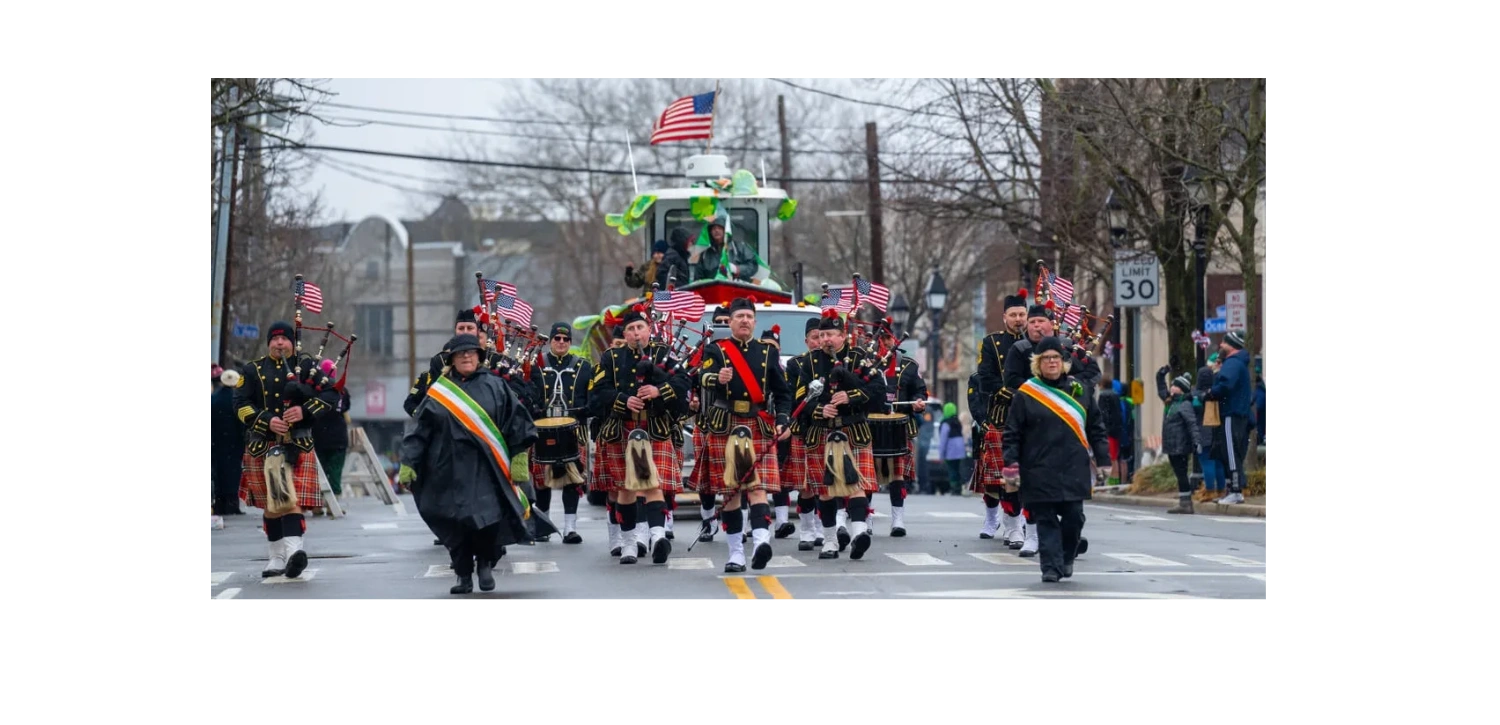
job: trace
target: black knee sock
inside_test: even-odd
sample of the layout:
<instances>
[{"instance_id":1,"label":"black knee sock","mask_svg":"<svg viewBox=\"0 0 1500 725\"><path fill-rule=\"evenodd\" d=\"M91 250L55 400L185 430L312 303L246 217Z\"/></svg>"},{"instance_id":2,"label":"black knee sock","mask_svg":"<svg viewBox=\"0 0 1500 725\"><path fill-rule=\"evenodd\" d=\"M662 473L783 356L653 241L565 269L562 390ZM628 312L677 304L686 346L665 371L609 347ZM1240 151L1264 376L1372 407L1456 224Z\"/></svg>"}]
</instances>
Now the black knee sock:
<instances>
[{"instance_id":1,"label":"black knee sock","mask_svg":"<svg viewBox=\"0 0 1500 725\"><path fill-rule=\"evenodd\" d=\"M868 499L864 497L853 497L849 499L849 520L852 522L862 522L866 520L868 513Z\"/></svg>"},{"instance_id":2,"label":"black knee sock","mask_svg":"<svg viewBox=\"0 0 1500 725\"><path fill-rule=\"evenodd\" d=\"M733 535L742 533L743 527L743 511L740 509L726 510L722 512L721 516L726 534Z\"/></svg>"},{"instance_id":3,"label":"black knee sock","mask_svg":"<svg viewBox=\"0 0 1500 725\"><path fill-rule=\"evenodd\" d=\"M810 496L799 496L798 503L798 510L800 515L809 515L814 513L817 509L817 498Z\"/></svg>"},{"instance_id":4,"label":"black knee sock","mask_svg":"<svg viewBox=\"0 0 1500 725\"><path fill-rule=\"evenodd\" d=\"M280 540L283 536L280 518L274 519L268 518L263 516L263 529L267 537L267 541L274 542Z\"/></svg>"},{"instance_id":5,"label":"black knee sock","mask_svg":"<svg viewBox=\"0 0 1500 725\"><path fill-rule=\"evenodd\" d=\"M649 526L653 528L665 526L665 501L649 501L645 504L646 518Z\"/></svg>"},{"instance_id":6,"label":"black knee sock","mask_svg":"<svg viewBox=\"0 0 1500 725\"><path fill-rule=\"evenodd\" d=\"M634 508L635 512L634 521L637 522L646 521L648 516L646 508L646 503L643 496L638 496Z\"/></svg>"},{"instance_id":7,"label":"black knee sock","mask_svg":"<svg viewBox=\"0 0 1500 725\"><path fill-rule=\"evenodd\" d=\"M700 507L704 509L712 509L715 505L715 498L714 494L707 492L700 492L699 495Z\"/></svg>"},{"instance_id":8,"label":"black knee sock","mask_svg":"<svg viewBox=\"0 0 1500 725\"><path fill-rule=\"evenodd\" d=\"M1022 508L1021 512L1025 520L1026 524L1030 525L1035 524L1031 513L1028 509Z\"/></svg>"},{"instance_id":9,"label":"black knee sock","mask_svg":"<svg viewBox=\"0 0 1500 725\"><path fill-rule=\"evenodd\" d=\"M564 487L562 496L565 514L576 514L580 498L580 487L576 484L572 484ZM545 506L542 509L545 514L548 510ZM550 499L550 493L547 498L541 499L545 501Z\"/></svg>"},{"instance_id":10,"label":"black knee sock","mask_svg":"<svg viewBox=\"0 0 1500 725\"><path fill-rule=\"evenodd\" d=\"M999 498L991 496L990 494L986 493L982 497L986 507L989 508L994 508L1000 505L1001 501Z\"/></svg>"},{"instance_id":11,"label":"black knee sock","mask_svg":"<svg viewBox=\"0 0 1500 725\"><path fill-rule=\"evenodd\" d=\"M892 508L903 507L906 496L906 481L892 481L889 485L889 494Z\"/></svg>"},{"instance_id":12,"label":"black knee sock","mask_svg":"<svg viewBox=\"0 0 1500 725\"><path fill-rule=\"evenodd\" d=\"M304 535L306 527L304 515L299 513L283 515L279 520L281 524L281 534L283 537Z\"/></svg>"},{"instance_id":13,"label":"black knee sock","mask_svg":"<svg viewBox=\"0 0 1500 725\"><path fill-rule=\"evenodd\" d=\"M606 501L605 506L607 514L607 520L612 523L618 524L619 520L617 514L615 505L612 498L607 498Z\"/></svg>"},{"instance_id":14,"label":"black knee sock","mask_svg":"<svg viewBox=\"0 0 1500 725\"><path fill-rule=\"evenodd\" d=\"M771 494L772 505L780 507L783 506L789 506L790 502L790 496L789 492L783 491L782 491Z\"/></svg>"},{"instance_id":15,"label":"black knee sock","mask_svg":"<svg viewBox=\"0 0 1500 725\"><path fill-rule=\"evenodd\" d=\"M769 504L764 503L752 504L750 508L750 521L752 529L758 529L769 528L772 518Z\"/></svg>"},{"instance_id":16,"label":"black knee sock","mask_svg":"<svg viewBox=\"0 0 1500 725\"><path fill-rule=\"evenodd\" d=\"M832 500L834 501L836 509L847 509L849 499L845 497L834 497Z\"/></svg>"},{"instance_id":17,"label":"black knee sock","mask_svg":"<svg viewBox=\"0 0 1500 725\"><path fill-rule=\"evenodd\" d=\"M535 485L535 494L536 498L535 503L538 509L545 513L550 512L550 504L552 497L552 490L548 487L544 485Z\"/></svg>"},{"instance_id":18,"label":"black knee sock","mask_svg":"<svg viewBox=\"0 0 1500 725\"><path fill-rule=\"evenodd\" d=\"M831 531L837 526L837 519L836 514L839 509L838 499L829 498L831 499L820 499L818 502L819 516L821 522L825 528Z\"/></svg>"},{"instance_id":19,"label":"black knee sock","mask_svg":"<svg viewBox=\"0 0 1500 725\"><path fill-rule=\"evenodd\" d=\"M669 493L665 494L664 501L666 505L666 510L669 512L675 512L677 505L675 495Z\"/></svg>"},{"instance_id":20,"label":"black knee sock","mask_svg":"<svg viewBox=\"0 0 1500 725\"><path fill-rule=\"evenodd\" d=\"M633 503L628 505L618 505L617 508L619 523L622 531L629 531L634 529L637 522L637 508Z\"/></svg>"}]
</instances>

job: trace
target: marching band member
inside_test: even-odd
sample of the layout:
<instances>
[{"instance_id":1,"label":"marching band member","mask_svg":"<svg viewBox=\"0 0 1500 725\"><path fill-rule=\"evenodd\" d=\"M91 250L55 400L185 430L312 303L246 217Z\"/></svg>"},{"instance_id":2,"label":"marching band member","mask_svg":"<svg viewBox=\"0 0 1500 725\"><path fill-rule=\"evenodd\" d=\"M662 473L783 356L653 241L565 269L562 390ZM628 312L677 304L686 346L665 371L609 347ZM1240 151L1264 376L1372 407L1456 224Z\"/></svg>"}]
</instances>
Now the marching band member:
<instances>
[{"instance_id":1,"label":"marching band member","mask_svg":"<svg viewBox=\"0 0 1500 725\"><path fill-rule=\"evenodd\" d=\"M1030 361L1036 345L1051 335L1055 328L1050 311L1045 305L1033 304L1028 309L1024 337L1013 343L1005 358L1004 367L1004 385L1013 403L1015 393L1030 377ZM1032 513L1022 504L1019 511L1026 521L1024 542L1018 553L1022 557L1030 558L1037 555L1039 544L1037 527L1033 525Z\"/></svg>"},{"instance_id":2,"label":"marching band member","mask_svg":"<svg viewBox=\"0 0 1500 725\"><path fill-rule=\"evenodd\" d=\"M417 407L425 397L428 387L443 371L445 350L431 356L429 363L429 370L419 375L413 383L408 395L403 404L403 408L409 417L414 415ZM471 308L460 309L455 319L454 335L473 335L477 336L481 334L475 313Z\"/></svg>"},{"instance_id":3,"label":"marching band member","mask_svg":"<svg viewBox=\"0 0 1500 725\"><path fill-rule=\"evenodd\" d=\"M774 538L779 539L786 538L797 530L789 521L790 505L790 491L793 486L789 485L783 475L781 489L773 493L771 498L774 517ZM779 360L780 354L780 325L775 325L761 333L760 341L772 346ZM777 452L778 474L785 471L784 461L790 453L791 436L779 439L776 443Z\"/></svg>"},{"instance_id":4,"label":"marching band member","mask_svg":"<svg viewBox=\"0 0 1500 725\"><path fill-rule=\"evenodd\" d=\"M590 362L570 353L572 329L566 322L556 322L551 327L548 351L543 353L542 378L542 399L549 406L543 413L546 417L575 417L587 409L588 398L587 381L592 377L593 367ZM583 540L576 528L578 503L582 493L581 475L577 482L567 483L561 488L564 510L563 544L580 544ZM536 505L545 513L549 514L552 492L544 465L534 461L534 450L531 465L531 476L537 492ZM553 400L562 400L562 410L551 410ZM579 472L574 470L567 473L570 477ZM540 536L540 540L548 540L548 536Z\"/></svg>"},{"instance_id":5,"label":"marching band member","mask_svg":"<svg viewBox=\"0 0 1500 725\"><path fill-rule=\"evenodd\" d=\"M980 539L992 539L998 531L1003 531L1002 540L1010 549L1020 548L1024 543L1024 532L1018 494L1006 491L1003 485L1002 472L1004 465L1001 458L1004 417L1014 391L1006 385L1004 370L1007 354L1016 342L1023 339L1023 329L1027 323L1026 289L1022 288L1016 295L1007 295L1003 301L1005 330L987 335L982 342L977 373L988 401L976 468L971 481L970 490L982 495L986 508L985 524L980 534Z\"/></svg>"},{"instance_id":6,"label":"marching band member","mask_svg":"<svg viewBox=\"0 0 1500 725\"><path fill-rule=\"evenodd\" d=\"M303 541L306 528L304 510L322 506L312 428L315 419L334 410L340 395L310 356L296 354L292 340L296 329L292 324L278 320L267 331L268 355L243 364L233 397L237 418L244 424L246 444L242 460L241 495L249 504L263 508L263 528L269 543L269 561L262 577L283 575L296 579L306 567L308 560Z\"/></svg>"},{"instance_id":7,"label":"marching band member","mask_svg":"<svg viewBox=\"0 0 1500 725\"><path fill-rule=\"evenodd\" d=\"M610 467L606 466L602 458L603 446L599 438L604 419L590 413L589 428L590 439L593 443L591 458L592 480L590 490L606 494L605 506L609 549L612 557L620 557L622 546L622 538L615 501L617 488L610 474ZM625 346L625 339L622 325L615 325L611 331L611 349L618 349Z\"/></svg>"},{"instance_id":8,"label":"marching band member","mask_svg":"<svg viewBox=\"0 0 1500 725\"><path fill-rule=\"evenodd\" d=\"M895 375L885 377L887 388L885 401L892 411L906 416L906 430L908 438L908 454L891 460L894 468L888 484L888 493L890 497L892 521L891 537L904 537L906 533L904 522L904 501L915 481L915 440L920 430L920 414L926 409L927 386L920 374L918 364L899 348L890 352L895 359L894 366ZM888 345L896 345L895 337L887 328L880 333ZM888 405L899 401L911 401L911 405L898 407Z\"/></svg>"},{"instance_id":9,"label":"marching band member","mask_svg":"<svg viewBox=\"0 0 1500 725\"><path fill-rule=\"evenodd\" d=\"M786 448L785 464L780 470L783 490L794 489L798 490L799 534L798 551L809 551L822 546L824 540L822 525L817 512L818 500L807 475L807 452L804 439L805 431L799 418L794 417L791 422L792 436L785 442ZM784 372L788 386L793 391L804 390L811 381L806 372L811 353L818 348L821 340L820 317L807 319L805 329L805 340L807 351L790 359L786 364Z\"/></svg>"},{"instance_id":10,"label":"marching band member","mask_svg":"<svg viewBox=\"0 0 1500 725\"><path fill-rule=\"evenodd\" d=\"M695 464L689 483L698 493L700 502L701 530L698 538L699 542L711 542L719 527L719 518L715 513L715 496L705 478L707 469L705 465ZM707 398L712 397L712 391L704 391L695 374L692 382L696 395L692 403L698 407L691 412L697 414L702 414L702 407L708 403ZM706 446L706 440L701 423L701 416L694 427L693 440L695 454L702 462ZM712 312L711 323L715 326L727 326L729 322L729 314L726 306L720 305Z\"/></svg>"},{"instance_id":11,"label":"marching band member","mask_svg":"<svg viewBox=\"0 0 1500 725\"><path fill-rule=\"evenodd\" d=\"M1017 387L1006 416L1003 450L1007 479L1019 480L1021 500L1034 519L1040 543L1040 565L1044 582L1056 582L1072 576L1072 566L1080 548L1084 523L1083 501L1091 499L1092 488L1109 464L1108 439L1099 409L1080 382L1066 373L1071 366L1064 342L1054 336L1039 340L1030 354L1032 376Z\"/></svg>"},{"instance_id":12,"label":"marching band member","mask_svg":"<svg viewBox=\"0 0 1500 725\"><path fill-rule=\"evenodd\" d=\"M871 400L884 401L885 385L863 350L849 345L845 333L845 323L832 309L826 310L820 326L822 332L821 347L810 355L804 378L812 382L796 391L798 400L808 397L815 382L823 382L823 391L804 406L801 416L805 434L808 475L815 485L820 518L825 529L836 529L838 507L835 497L849 498L849 530L852 535L852 559L861 559L871 543L867 522L868 493L877 489L871 445L873 441L864 414ZM836 537L826 537L819 559L837 559L841 548Z\"/></svg>"},{"instance_id":13,"label":"marching band member","mask_svg":"<svg viewBox=\"0 0 1500 725\"><path fill-rule=\"evenodd\" d=\"M481 591L492 591L495 586L492 569L504 546L531 538L523 519L545 517L531 508L512 483L510 450L525 450L537 437L531 418L505 384L480 366L482 348L476 335L457 335L445 347L449 354L444 374L430 381L425 399L416 411L416 427L403 438L400 479L422 492L416 497L420 516L447 546L458 582L449 591L454 594L472 593L476 569Z\"/></svg>"},{"instance_id":14,"label":"marching band member","mask_svg":"<svg viewBox=\"0 0 1500 725\"><path fill-rule=\"evenodd\" d=\"M680 481L680 464L671 437L671 427L686 410L687 377L679 371L667 373L668 347L650 340L651 326L639 309L631 309L622 319L627 346L610 350L602 358L589 386L592 413L604 419L600 435L602 460L617 485L616 507L621 529L621 564L633 564L649 550L654 563L665 563L672 549L664 529L665 510L662 481ZM644 496L649 527L650 543L636 540L636 496Z\"/></svg>"},{"instance_id":15,"label":"marching band member","mask_svg":"<svg viewBox=\"0 0 1500 725\"><path fill-rule=\"evenodd\" d=\"M711 492L724 495L721 515L729 551L726 574L745 571L741 493L749 501L752 545L751 569L762 570L771 558L770 532L771 514L766 494L781 490L777 458L772 454L776 441L790 436L789 415L793 406L781 367L778 347L753 338L756 315L754 303L745 298L737 298L729 305L731 338L706 347L698 374L702 388L715 391L714 400L700 412L700 423L706 432L706 450L699 462L705 465Z\"/></svg>"}]
</instances>

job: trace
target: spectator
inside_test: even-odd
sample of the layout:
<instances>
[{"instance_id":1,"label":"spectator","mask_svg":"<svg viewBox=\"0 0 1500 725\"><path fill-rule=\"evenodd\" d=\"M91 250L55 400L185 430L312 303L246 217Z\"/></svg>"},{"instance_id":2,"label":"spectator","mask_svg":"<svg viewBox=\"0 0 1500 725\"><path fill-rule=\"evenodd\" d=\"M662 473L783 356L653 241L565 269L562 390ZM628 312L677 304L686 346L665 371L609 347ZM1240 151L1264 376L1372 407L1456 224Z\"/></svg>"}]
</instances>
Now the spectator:
<instances>
[{"instance_id":1,"label":"spectator","mask_svg":"<svg viewBox=\"0 0 1500 725\"><path fill-rule=\"evenodd\" d=\"M949 402L943 405L944 418L938 433L938 441L941 448L941 456L946 468L948 489L955 495L961 495L963 484L960 468L966 456L966 428L958 418L956 404Z\"/></svg>"},{"instance_id":2,"label":"spectator","mask_svg":"<svg viewBox=\"0 0 1500 725\"><path fill-rule=\"evenodd\" d=\"M331 488L336 496L342 496L341 479L349 443L347 415L350 405L350 397L346 390L340 389L339 394L339 401L334 410L316 420L313 427L314 448L317 459L322 466ZM323 369L325 376L332 373L333 361L323 360Z\"/></svg>"},{"instance_id":3,"label":"spectator","mask_svg":"<svg viewBox=\"0 0 1500 725\"><path fill-rule=\"evenodd\" d=\"M1244 348L1244 340L1238 331L1229 331L1220 344L1222 359L1213 387L1208 391L1208 399L1220 402L1221 432L1212 439L1214 455L1219 465L1226 467L1229 493L1218 502L1224 504L1244 503L1242 492L1245 484L1243 463L1249 438L1249 419L1251 411L1250 355Z\"/></svg>"},{"instance_id":4,"label":"spectator","mask_svg":"<svg viewBox=\"0 0 1500 725\"><path fill-rule=\"evenodd\" d=\"M1120 443L1117 435L1122 426L1122 409L1119 393L1119 383L1111 379L1101 378L1098 384L1098 394L1096 400L1108 438L1108 449L1111 462L1110 475L1106 482L1110 485L1118 485L1120 481L1119 461L1120 457Z\"/></svg>"},{"instance_id":5,"label":"spectator","mask_svg":"<svg viewBox=\"0 0 1500 725\"><path fill-rule=\"evenodd\" d=\"M658 266L656 282L663 289L668 288L670 279L675 279L675 284L679 286L689 283L691 271L688 261L689 253L688 249L689 233L681 227L673 229L669 237L669 244L665 254Z\"/></svg>"},{"instance_id":6,"label":"spectator","mask_svg":"<svg viewBox=\"0 0 1500 725\"><path fill-rule=\"evenodd\" d=\"M215 363L212 385L211 449L213 492L212 514L217 515L241 515L239 491L245 442L244 428L236 413L233 400L234 390L240 382L240 373L233 368L224 371Z\"/></svg>"},{"instance_id":7,"label":"spectator","mask_svg":"<svg viewBox=\"0 0 1500 725\"><path fill-rule=\"evenodd\" d=\"M1169 390L1166 380L1169 368L1165 366L1157 372L1156 379L1158 394L1166 405L1162 427L1162 451L1167 455L1178 483L1179 503L1177 507L1169 509L1167 513L1182 514L1192 514L1192 488L1188 475L1188 465L1189 455L1200 448L1201 438L1191 399L1187 393L1193 388L1186 374L1173 379Z\"/></svg>"},{"instance_id":8,"label":"spectator","mask_svg":"<svg viewBox=\"0 0 1500 725\"><path fill-rule=\"evenodd\" d=\"M1266 388L1263 376L1257 376L1255 390L1253 396L1253 409L1257 442L1259 446L1265 446L1265 422Z\"/></svg>"},{"instance_id":9,"label":"spectator","mask_svg":"<svg viewBox=\"0 0 1500 725\"><path fill-rule=\"evenodd\" d=\"M658 270L662 263L668 250L667 242L659 239L654 243L651 256L645 266L640 272L636 272L634 265L627 265L624 280L627 287L639 289L642 296L651 290L651 285L657 281Z\"/></svg>"},{"instance_id":10,"label":"spectator","mask_svg":"<svg viewBox=\"0 0 1500 725\"><path fill-rule=\"evenodd\" d=\"M934 411L930 408L921 414L921 423L917 440L918 452L918 481L919 491L923 494L932 496L935 492L932 477L929 467L929 452L932 448L937 426L934 422Z\"/></svg>"}]
</instances>

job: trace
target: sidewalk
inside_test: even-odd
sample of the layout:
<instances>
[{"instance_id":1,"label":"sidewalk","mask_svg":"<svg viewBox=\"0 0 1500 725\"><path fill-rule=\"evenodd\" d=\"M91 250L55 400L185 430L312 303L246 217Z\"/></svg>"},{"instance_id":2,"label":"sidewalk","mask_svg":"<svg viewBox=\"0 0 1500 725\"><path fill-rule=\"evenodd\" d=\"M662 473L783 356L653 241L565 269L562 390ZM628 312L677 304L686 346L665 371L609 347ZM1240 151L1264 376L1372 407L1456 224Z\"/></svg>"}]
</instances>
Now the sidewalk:
<instances>
[{"instance_id":1,"label":"sidewalk","mask_svg":"<svg viewBox=\"0 0 1500 725\"><path fill-rule=\"evenodd\" d=\"M1108 488L1094 488L1092 502L1100 504L1119 504L1167 509L1177 504L1177 496L1175 492L1152 495L1127 495L1114 493ZM1265 518L1266 514L1266 496L1247 497L1245 504L1225 504L1194 502L1194 514L1203 514L1255 517Z\"/></svg>"}]
</instances>

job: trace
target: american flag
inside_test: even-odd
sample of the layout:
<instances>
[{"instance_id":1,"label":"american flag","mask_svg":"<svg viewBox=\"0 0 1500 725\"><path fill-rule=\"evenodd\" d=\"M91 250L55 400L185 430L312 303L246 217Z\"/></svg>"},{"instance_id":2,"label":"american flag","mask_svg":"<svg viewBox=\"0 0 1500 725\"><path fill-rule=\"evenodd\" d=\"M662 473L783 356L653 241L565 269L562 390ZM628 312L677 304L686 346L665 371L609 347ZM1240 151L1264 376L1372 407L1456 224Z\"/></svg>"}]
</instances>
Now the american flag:
<instances>
[{"instance_id":1,"label":"american flag","mask_svg":"<svg viewBox=\"0 0 1500 725\"><path fill-rule=\"evenodd\" d=\"M885 312L889 302L889 290L883 285L872 283L868 280L860 278L854 286L838 288L837 293L842 293L836 308L843 313L851 313L857 303L868 302L875 305L880 311Z\"/></svg>"},{"instance_id":2,"label":"american flag","mask_svg":"<svg viewBox=\"0 0 1500 725\"><path fill-rule=\"evenodd\" d=\"M694 322L701 320L705 309L705 300L695 292L676 290L658 290L653 293L653 306L655 310L666 313L672 313L676 319Z\"/></svg>"},{"instance_id":3,"label":"american flag","mask_svg":"<svg viewBox=\"0 0 1500 725\"><path fill-rule=\"evenodd\" d=\"M1068 326L1076 329L1081 321L1082 307L1075 305L1067 305L1062 321Z\"/></svg>"},{"instance_id":4,"label":"american flag","mask_svg":"<svg viewBox=\"0 0 1500 725\"><path fill-rule=\"evenodd\" d=\"M293 286L294 294L301 299L303 305L310 313L321 314L323 299L321 289L314 284L303 280L295 280Z\"/></svg>"},{"instance_id":5,"label":"american flag","mask_svg":"<svg viewBox=\"0 0 1500 725\"><path fill-rule=\"evenodd\" d=\"M497 311L506 318L516 322L523 327L530 327L533 309L529 304L512 294L502 292L496 300Z\"/></svg>"},{"instance_id":6,"label":"american flag","mask_svg":"<svg viewBox=\"0 0 1500 725\"><path fill-rule=\"evenodd\" d=\"M1073 286L1071 282L1053 273L1050 279L1050 288L1051 296L1058 304L1067 305L1071 302L1073 294Z\"/></svg>"},{"instance_id":7,"label":"american flag","mask_svg":"<svg viewBox=\"0 0 1500 725\"><path fill-rule=\"evenodd\" d=\"M512 284L500 282L496 280L487 278L480 281L481 287L483 291L483 299L485 304L491 304L495 302L497 291L498 293L515 297L517 294L517 288Z\"/></svg>"},{"instance_id":8,"label":"american flag","mask_svg":"<svg viewBox=\"0 0 1500 725\"><path fill-rule=\"evenodd\" d=\"M820 299L819 305L821 309L833 308L837 309L841 308L841 304L843 288L831 288L826 296Z\"/></svg>"},{"instance_id":9,"label":"american flag","mask_svg":"<svg viewBox=\"0 0 1500 725\"><path fill-rule=\"evenodd\" d=\"M709 92L679 99L670 104L654 126L650 144L655 145L662 142L698 139L707 139L711 137L712 115L715 99L715 92Z\"/></svg>"}]
</instances>

